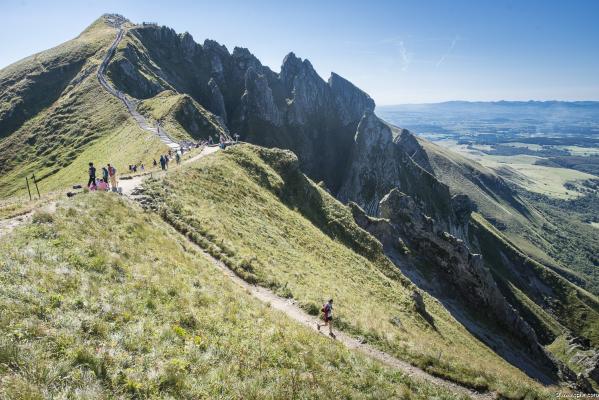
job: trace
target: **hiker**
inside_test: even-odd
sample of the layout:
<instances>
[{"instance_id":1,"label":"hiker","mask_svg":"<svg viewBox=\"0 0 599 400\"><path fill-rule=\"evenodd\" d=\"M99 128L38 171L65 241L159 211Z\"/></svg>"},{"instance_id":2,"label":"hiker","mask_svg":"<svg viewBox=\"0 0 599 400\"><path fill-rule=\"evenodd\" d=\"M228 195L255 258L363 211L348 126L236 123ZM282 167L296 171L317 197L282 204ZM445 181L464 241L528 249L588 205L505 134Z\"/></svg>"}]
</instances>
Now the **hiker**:
<instances>
[{"instance_id":1,"label":"hiker","mask_svg":"<svg viewBox=\"0 0 599 400\"><path fill-rule=\"evenodd\" d=\"M102 179L105 181L103 182L108 182L109 174L109 172L106 166L103 166L102 169Z\"/></svg>"},{"instance_id":2,"label":"hiker","mask_svg":"<svg viewBox=\"0 0 599 400\"><path fill-rule=\"evenodd\" d=\"M96 169L93 164L93 162L90 162L89 165L89 178L87 186L90 187L93 185L95 186L96 173Z\"/></svg>"},{"instance_id":3,"label":"hiker","mask_svg":"<svg viewBox=\"0 0 599 400\"><path fill-rule=\"evenodd\" d=\"M181 156L179 152L176 152L175 158L176 160L176 164L179 165L181 161Z\"/></svg>"},{"instance_id":4,"label":"hiker","mask_svg":"<svg viewBox=\"0 0 599 400\"><path fill-rule=\"evenodd\" d=\"M153 159L153 164L152 164L155 169L157 167L157 163L156 159Z\"/></svg>"},{"instance_id":5,"label":"hiker","mask_svg":"<svg viewBox=\"0 0 599 400\"><path fill-rule=\"evenodd\" d=\"M331 299L326 303L324 304L321 310L323 316L322 316L324 323L322 326L327 326L328 324L329 330L329 335L333 338L337 337L336 336L332 331L332 325L333 315L332 317L333 309L333 299ZM319 332L320 330L321 326L317 321L317 328Z\"/></svg>"},{"instance_id":6,"label":"hiker","mask_svg":"<svg viewBox=\"0 0 599 400\"><path fill-rule=\"evenodd\" d=\"M141 164L140 168L142 172L145 171L145 165L144 164L140 162Z\"/></svg>"},{"instance_id":7,"label":"hiker","mask_svg":"<svg viewBox=\"0 0 599 400\"><path fill-rule=\"evenodd\" d=\"M209 145L212 145L213 144L213 140L211 135L209 135L208 142Z\"/></svg>"},{"instance_id":8,"label":"hiker","mask_svg":"<svg viewBox=\"0 0 599 400\"><path fill-rule=\"evenodd\" d=\"M166 162L164 157L162 154L160 157L160 161L161 169L164 170L165 170L166 166Z\"/></svg>"},{"instance_id":9,"label":"hiker","mask_svg":"<svg viewBox=\"0 0 599 400\"><path fill-rule=\"evenodd\" d=\"M103 179L100 179L98 183L97 184L97 189L101 191L108 191L109 189L107 182Z\"/></svg>"},{"instance_id":10,"label":"hiker","mask_svg":"<svg viewBox=\"0 0 599 400\"><path fill-rule=\"evenodd\" d=\"M110 163L108 164L107 165L109 174L110 184L110 185L113 191L116 191L118 186L116 176L116 170Z\"/></svg>"},{"instance_id":11,"label":"hiker","mask_svg":"<svg viewBox=\"0 0 599 400\"><path fill-rule=\"evenodd\" d=\"M165 170L166 168L168 171L169 160L170 162L169 155L165 155Z\"/></svg>"}]
</instances>

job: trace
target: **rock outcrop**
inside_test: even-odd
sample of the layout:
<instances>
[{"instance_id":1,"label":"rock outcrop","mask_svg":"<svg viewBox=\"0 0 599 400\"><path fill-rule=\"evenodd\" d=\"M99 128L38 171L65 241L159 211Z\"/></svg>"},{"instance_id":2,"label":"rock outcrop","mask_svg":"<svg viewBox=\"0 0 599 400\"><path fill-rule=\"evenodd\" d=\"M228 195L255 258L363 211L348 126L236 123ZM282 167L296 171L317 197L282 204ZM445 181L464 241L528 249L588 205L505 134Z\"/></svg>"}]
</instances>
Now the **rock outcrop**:
<instances>
[{"instance_id":1,"label":"rock outcrop","mask_svg":"<svg viewBox=\"0 0 599 400\"><path fill-rule=\"evenodd\" d=\"M415 199L397 189L392 189L380 202L380 218L369 217L357 206L352 206L352 212L357 223L380 240L386 252L393 259L397 259L393 255L398 253L409 254L409 262L414 265L421 265L431 270L435 277L461 296L460 301L471 306L471 311L485 310L489 323L495 323L501 326L503 332L507 332L518 341L528 354L528 358L536 364L536 373L540 379L551 380L545 376L556 375L569 370L555 362L539 343L534 331L510 304L506 301L489 270L485 267L481 255L471 253L465 242L444 230L444 225L427 215Z\"/></svg>"},{"instance_id":2,"label":"rock outcrop","mask_svg":"<svg viewBox=\"0 0 599 400\"><path fill-rule=\"evenodd\" d=\"M380 200L396 187L413 197L424 208L425 212L436 220L438 225L455 236L466 239L470 214L476 207L466 196L451 196L449 188L438 180L411 156L423 151L410 132L392 126L379 119L373 112L366 111L357 128L350 165L344 181L337 196L343 202L354 201L371 216L379 215ZM420 159L425 156L420 154Z\"/></svg>"},{"instance_id":3,"label":"rock outcrop","mask_svg":"<svg viewBox=\"0 0 599 400\"><path fill-rule=\"evenodd\" d=\"M240 134L242 140L267 147L287 148L297 154L301 171L315 181L323 181L329 191L344 203L355 202L364 215L354 214L357 221L380 240L392 256L414 258L434 266L436 273L455 288L457 300L478 305L484 314L491 315L500 323L508 344L513 339L527 347L527 352L552 366L556 366L539 347L534 331L512 308L498 290L493 277L486 268L491 264L472 253L490 254L496 239L486 237L483 244L470 216L480 203L475 204L468 195L471 191L456 191L454 177L465 175L464 168L470 168L466 181L490 198L498 198L510 204L515 212L526 213L507 185L492 174L481 174L479 169L467 163L452 164L454 160L439 152L432 152L428 145L408 131L385 123L374 114L374 100L350 82L333 72L326 82L317 73L310 62L291 53L285 56L279 74L264 65L247 49L235 48L231 54L226 47L210 40L197 45L188 34L178 35L170 29L153 25L130 28L127 46L120 49L109 69L111 78L120 89L133 97L148 98L166 89L188 94L196 102L217 116L231 132ZM394 200L407 207L403 212L392 205ZM189 124L196 129L203 130L201 124ZM403 231L400 227L410 225L411 229ZM399 190L406 198L396 197ZM480 338L486 333L475 332ZM437 283L429 282L431 288Z\"/></svg>"},{"instance_id":4,"label":"rock outcrop","mask_svg":"<svg viewBox=\"0 0 599 400\"><path fill-rule=\"evenodd\" d=\"M223 96L218 85L213 77L208 82L208 86L210 90L211 97L211 101L208 108L211 112L220 117L223 121L227 122L227 114Z\"/></svg>"},{"instance_id":5,"label":"rock outcrop","mask_svg":"<svg viewBox=\"0 0 599 400\"><path fill-rule=\"evenodd\" d=\"M283 124L283 117L276 105L273 96L272 91L265 76L260 74L253 68L249 68L246 72L245 79L245 90L241 98L242 109L241 118L257 118L263 121L271 124L275 127L281 127Z\"/></svg>"},{"instance_id":6,"label":"rock outcrop","mask_svg":"<svg viewBox=\"0 0 599 400\"><path fill-rule=\"evenodd\" d=\"M362 91L347 80L335 73L331 73L327 83L331 88L332 93L336 103L340 118L343 124L348 125L358 120L360 120L365 112L373 112L375 107L374 101L366 93Z\"/></svg>"},{"instance_id":7,"label":"rock outcrop","mask_svg":"<svg viewBox=\"0 0 599 400\"><path fill-rule=\"evenodd\" d=\"M226 122L229 130L241 134L241 139L265 146L287 148L298 154L302 169L315 180L325 181L334 194L340 187L349 160L347 156L352 150L357 125L364 113L374 111L374 102L368 95L340 76L333 73L327 83L318 75L309 61L290 53L284 60L279 74L264 66L248 49L236 47L231 54L225 46L208 39L202 45L195 43L189 34L178 35L170 28L146 25L129 29L130 39L108 68L110 77L118 88L133 97L150 98L167 89L188 94L196 101Z\"/></svg>"}]
</instances>

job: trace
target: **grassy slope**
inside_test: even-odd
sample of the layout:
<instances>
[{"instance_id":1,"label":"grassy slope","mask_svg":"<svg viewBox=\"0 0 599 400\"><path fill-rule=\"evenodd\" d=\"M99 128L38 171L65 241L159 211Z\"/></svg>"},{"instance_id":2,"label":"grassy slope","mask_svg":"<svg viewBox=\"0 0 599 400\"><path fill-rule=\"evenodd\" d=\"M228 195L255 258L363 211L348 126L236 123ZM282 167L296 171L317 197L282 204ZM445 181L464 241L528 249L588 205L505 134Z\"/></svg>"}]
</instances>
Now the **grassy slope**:
<instances>
[{"instance_id":1,"label":"grassy slope","mask_svg":"<svg viewBox=\"0 0 599 400\"><path fill-rule=\"evenodd\" d=\"M200 105L187 95L179 94L169 90L161 93L154 97L142 101L139 107L140 112L148 116L153 120L157 120L161 122L161 126L174 138L180 140L207 139L210 134L216 142L221 133L225 133L217 121L215 116Z\"/></svg>"},{"instance_id":2,"label":"grassy slope","mask_svg":"<svg viewBox=\"0 0 599 400\"><path fill-rule=\"evenodd\" d=\"M110 162L114 163L119 171L124 172L127 165L142 160L147 164L160 153L166 151L166 147L155 136L140 129L128 115L123 104L104 90L99 84L95 75L95 71L104 54L102 50L87 59L85 68L91 71L81 76L82 80L75 84L70 84L53 103L26 122L17 130L8 137L0 140L0 198L18 195L26 195L25 177L34 173L41 181L40 188L43 192L64 189L75 183L85 183L87 172L87 163L93 160L98 166ZM85 32L95 38L101 32L102 43L108 46L114 38L115 30L98 21ZM16 69L20 64L7 68Z\"/></svg>"},{"instance_id":3,"label":"grassy slope","mask_svg":"<svg viewBox=\"0 0 599 400\"><path fill-rule=\"evenodd\" d=\"M106 25L101 18L96 21L76 38L51 49L33 55L8 66L0 71L0 119L3 123L0 129L0 138L10 133L26 120L53 103L64 90L68 90L70 81L76 76L83 76L91 72L90 67L97 63L102 54L102 49L106 48L114 38L114 29Z\"/></svg>"},{"instance_id":4,"label":"grassy slope","mask_svg":"<svg viewBox=\"0 0 599 400\"><path fill-rule=\"evenodd\" d=\"M543 196L528 193L524 195L549 221L541 227L543 236L548 240L537 243L551 256L557 260L563 265L569 266L576 271L577 284L599 296L599 236L595 228L587 222L599 215L599 194L587 194L574 200L558 200ZM548 242L550 246L543 246Z\"/></svg>"},{"instance_id":5,"label":"grassy slope","mask_svg":"<svg viewBox=\"0 0 599 400\"><path fill-rule=\"evenodd\" d=\"M555 215L556 213L542 196L527 193L518 197L524 207L519 208L517 203L511 204L493 193L492 187L486 192L483 185L478 185L466 178L475 170L475 177L481 174L497 175L488 168L455 152L419 138L420 144L425 148L438 175L439 179L448 184L453 192L467 193L477 204L480 212L487 219L497 221L503 226L511 244L529 256L549 267L568 279L587 288L596 294L599 290L593 266L593 254L586 248L582 252L577 242L586 242L590 230L573 228L559 234L548 232L547 227L568 226L567 216ZM548 171L554 170L548 167Z\"/></svg>"},{"instance_id":6,"label":"grassy slope","mask_svg":"<svg viewBox=\"0 0 599 400\"><path fill-rule=\"evenodd\" d=\"M170 175L164 183L155 181L147 183L148 193L157 199L165 218L195 241L223 260L245 279L269 286L282 295L296 298L308 311L317 312L324 300L331 296L336 299L336 325L432 372L475 387L490 387L510 396L517 397L536 387L525 375L505 362L473 337L437 302L425 295L426 308L433 315L437 329L432 329L415 311L410 295L413 289L382 254L381 245L355 225L348 209L303 177L281 172L293 167L295 158L291 153L245 145L229 149Z\"/></svg>"},{"instance_id":7,"label":"grassy slope","mask_svg":"<svg viewBox=\"0 0 599 400\"><path fill-rule=\"evenodd\" d=\"M496 176L496 173L480 164L457 153L425 140L419 138L419 142L426 151L438 178L449 186L453 193L465 193L477 204L478 210L485 218L497 221L508 229L510 233L514 233L512 240L525 251L543 262L557 265L557 263L528 240L533 236L536 242L545 240L532 226L539 225L546 221L533 207L515 202L511 203L496 193L494 187L489 187L477 177L481 175Z\"/></svg>"},{"instance_id":8,"label":"grassy slope","mask_svg":"<svg viewBox=\"0 0 599 400\"><path fill-rule=\"evenodd\" d=\"M0 340L0 397L37 399L55 397L100 398L130 397L173 398L429 398L434 395L449 399L454 397L427 385L413 383L407 378L347 350L326 338L299 326L255 300L235 285L156 215L146 213L107 193L81 195L60 204L55 214L37 213L30 224L18 229L0 244Z\"/></svg>"},{"instance_id":9,"label":"grassy slope","mask_svg":"<svg viewBox=\"0 0 599 400\"><path fill-rule=\"evenodd\" d=\"M582 289L576 288L548 270L546 266L573 282L585 284L593 291L597 292L592 265L593 255L583 229L578 230L564 215L559 219L548 213L547 206L531 201L518 198L525 206L525 212L521 214L515 206L494 195L492 189L488 193L465 178L470 170L488 172L486 168L462 156L422 140L421 144L426 148L436 168L443 167L438 176L455 191L465 192L477 202L479 211L474 220L483 235L480 239L485 259L499 279L503 291L520 309L545 343L550 342L562 332L562 325L590 339L594 343L599 343L599 316L596 297ZM531 257L525 264L532 274L543 280L543 285L549 285L553 300L549 300L553 313L544 312L535 304L547 303L546 299L531 293L530 285L504 267L505 253L524 260ZM487 221L498 220L505 228L501 233ZM559 253L560 260L568 260L571 262L560 264L549 254ZM556 227L569 225L573 227L560 229ZM581 241L585 246L577 245ZM582 263L580 257L586 257Z\"/></svg>"},{"instance_id":10,"label":"grassy slope","mask_svg":"<svg viewBox=\"0 0 599 400\"><path fill-rule=\"evenodd\" d=\"M506 240L504 236L479 215L475 213L473 228L481 246L485 251L485 260L491 266L494 276L513 293L513 298L519 300L519 306L535 317L538 325L555 336L561 333L560 325L566 326L576 334L590 339L591 343L596 346L599 342L599 301L594 295L574 285L562 277L525 255ZM547 301L551 310L551 314L542 311L537 305ZM538 298L534 298L527 290L530 284L538 287L537 294ZM506 268L505 264L510 262L514 263L517 270ZM515 273L523 273L524 278Z\"/></svg>"}]
</instances>

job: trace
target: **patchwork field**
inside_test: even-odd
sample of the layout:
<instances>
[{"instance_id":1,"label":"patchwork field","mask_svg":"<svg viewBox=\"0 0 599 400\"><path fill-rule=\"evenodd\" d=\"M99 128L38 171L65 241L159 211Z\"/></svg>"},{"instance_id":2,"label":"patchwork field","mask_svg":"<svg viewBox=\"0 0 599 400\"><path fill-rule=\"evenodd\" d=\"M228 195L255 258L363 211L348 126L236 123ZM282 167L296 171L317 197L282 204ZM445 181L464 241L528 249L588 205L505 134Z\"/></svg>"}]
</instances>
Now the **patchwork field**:
<instances>
[{"instance_id":1,"label":"patchwork field","mask_svg":"<svg viewBox=\"0 0 599 400\"><path fill-rule=\"evenodd\" d=\"M505 179L527 190L559 199L575 199L583 194L576 190L569 189L564 185L570 182L575 184L590 179L598 179L594 175L567 168L552 167L534 164L542 157L522 154L510 156L506 155L491 155L484 152L491 149L491 145L474 145L458 144L456 140L447 139L435 142L478 162L484 166L492 169Z\"/></svg>"}]
</instances>

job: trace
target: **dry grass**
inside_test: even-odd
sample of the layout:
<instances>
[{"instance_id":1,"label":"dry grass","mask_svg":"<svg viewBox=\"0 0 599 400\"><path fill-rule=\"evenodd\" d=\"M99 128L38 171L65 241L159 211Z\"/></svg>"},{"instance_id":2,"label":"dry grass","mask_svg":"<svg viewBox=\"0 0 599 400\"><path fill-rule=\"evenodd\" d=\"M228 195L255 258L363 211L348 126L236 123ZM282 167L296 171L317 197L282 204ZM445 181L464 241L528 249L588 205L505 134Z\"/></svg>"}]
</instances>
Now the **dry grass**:
<instances>
[{"instance_id":1,"label":"dry grass","mask_svg":"<svg viewBox=\"0 0 599 400\"><path fill-rule=\"evenodd\" d=\"M169 175L164 182L153 181L148 184L150 193L162 207L162 213L168 221L227 264L245 279L270 287L281 295L295 298L309 311L317 311L326 298L335 297L337 326L433 373L478 388L497 390L509 397L544 396L537 385L474 338L434 299L425 296L426 305L435 320L436 329L432 329L415 310L410 295L413 289L405 280L391 272L392 265L382 256L380 247L364 238L364 232L353 223L347 209L303 176L299 180L292 174L280 173L290 161L288 153L249 146L237 146ZM334 230L326 228L340 220L345 222ZM318 215L321 220L310 220L310 215ZM321 210L310 206L320 204Z\"/></svg>"},{"instance_id":2,"label":"dry grass","mask_svg":"<svg viewBox=\"0 0 599 400\"><path fill-rule=\"evenodd\" d=\"M296 324L254 299L234 284L155 214L144 213L110 193L94 193L75 197L60 204L55 214L37 213L31 224L17 229L0 247L0 398L20 399L55 398L239 398L253 399L310 398L427 398L452 399L452 395L425 384L413 382L401 374L351 352L326 338Z\"/></svg>"}]
</instances>

